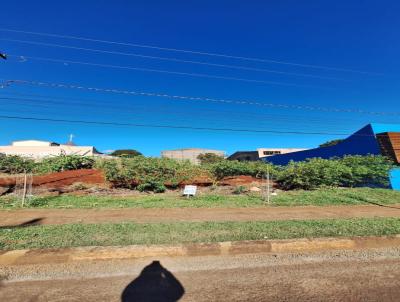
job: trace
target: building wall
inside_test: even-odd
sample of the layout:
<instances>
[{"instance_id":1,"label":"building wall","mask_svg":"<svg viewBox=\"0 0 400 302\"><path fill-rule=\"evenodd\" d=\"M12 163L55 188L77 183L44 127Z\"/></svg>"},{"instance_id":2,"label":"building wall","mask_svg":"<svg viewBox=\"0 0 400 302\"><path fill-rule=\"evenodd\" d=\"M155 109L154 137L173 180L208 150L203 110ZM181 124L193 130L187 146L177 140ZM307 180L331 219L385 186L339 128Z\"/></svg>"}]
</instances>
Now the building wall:
<instances>
[{"instance_id":1,"label":"building wall","mask_svg":"<svg viewBox=\"0 0 400 302\"><path fill-rule=\"evenodd\" d=\"M66 145L54 146L12 146L0 146L0 153L7 155L18 155L24 157L28 157L38 159L50 156L68 155L94 156L98 154L95 150L95 148L90 146L70 146Z\"/></svg>"},{"instance_id":2,"label":"building wall","mask_svg":"<svg viewBox=\"0 0 400 302\"><path fill-rule=\"evenodd\" d=\"M13 141L11 144L11 146L21 147L25 146L34 147L32 146L39 147L48 147L53 145L54 143L46 141L34 140L24 140L20 141Z\"/></svg>"},{"instance_id":3,"label":"building wall","mask_svg":"<svg viewBox=\"0 0 400 302\"><path fill-rule=\"evenodd\" d=\"M259 158L281 154L283 154L301 151L303 151L307 149L293 148L258 148L257 150Z\"/></svg>"},{"instance_id":4,"label":"building wall","mask_svg":"<svg viewBox=\"0 0 400 302\"><path fill-rule=\"evenodd\" d=\"M200 162L197 157L201 154L207 153L211 153L224 157L225 155L225 151L206 149L200 149L194 148L192 149L186 149L170 150L166 150L161 152L161 156L165 158L169 158L179 160L188 160L192 162L192 163L199 164Z\"/></svg>"},{"instance_id":5,"label":"building wall","mask_svg":"<svg viewBox=\"0 0 400 302\"><path fill-rule=\"evenodd\" d=\"M363 128L336 145L327 147L323 147L296 152L279 155L276 155L263 158L263 160L270 162L277 165L285 165L292 161L302 161L308 158L312 158L316 157L328 159L334 157L342 157L346 155L365 155L372 154L377 155L381 154L380 148L375 136L372 125L368 125Z\"/></svg>"}]
</instances>

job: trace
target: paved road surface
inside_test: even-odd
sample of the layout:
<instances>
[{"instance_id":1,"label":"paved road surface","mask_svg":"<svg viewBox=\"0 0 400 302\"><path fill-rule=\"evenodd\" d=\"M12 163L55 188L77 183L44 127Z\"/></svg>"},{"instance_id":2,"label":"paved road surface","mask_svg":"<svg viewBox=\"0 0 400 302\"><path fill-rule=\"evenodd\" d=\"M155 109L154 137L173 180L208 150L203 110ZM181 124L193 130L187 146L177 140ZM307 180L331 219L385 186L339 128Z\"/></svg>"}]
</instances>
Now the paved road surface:
<instances>
[{"instance_id":1,"label":"paved road surface","mask_svg":"<svg viewBox=\"0 0 400 302\"><path fill-rule=\"evenodd\" d=\"M232 256L184 257L114 261L83 262L78 264L61 264L34 266L19 266L0 268L0 273L8 278L0 287L0 301L53 301L174 301L180 298L181 301L400 301L400 249L381 249L366 251L342 251L308 254L250 255Z\"/></svg>"},{"instance_id":2,"label":"paved road surface","mask_svg":"<svg viewBox=\"0 0 400 302\"><path fill-rule=\"evenodd\" d=\"M264 221L298 219L316 219L339 218L366 217L400 217L400 205L390 205L384 207L372 205L359 205L357 206L332 206L318 207L314 206L282 207L242 208L178 208L156 209L138 209L134 208L112 209L42 209L4 210L0 210L0 227L19 225L35 219L41 224L93 223L130 221L140 223L150 222L205 221Z\"/></svg>"}]
</instances>

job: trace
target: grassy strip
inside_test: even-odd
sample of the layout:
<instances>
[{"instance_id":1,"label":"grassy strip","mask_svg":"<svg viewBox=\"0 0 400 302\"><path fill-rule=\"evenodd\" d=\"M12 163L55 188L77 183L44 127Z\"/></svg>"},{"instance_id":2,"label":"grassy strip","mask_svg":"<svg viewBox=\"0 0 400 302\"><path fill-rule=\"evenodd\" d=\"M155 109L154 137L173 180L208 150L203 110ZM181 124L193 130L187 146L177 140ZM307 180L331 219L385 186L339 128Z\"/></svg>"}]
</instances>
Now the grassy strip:
<instances>
[{"instance_id":1,"label":"grassy strip","mask_svg":"<svg viewBox=\"0 0 400 302\"><path fill-rule=\"evenodd\" d=\"M266 203L258 196L236 195L225 196L221 195L204 195L188 199L177 195L173 196L164 194L155 194L155 195L127 197L103 196L97 196L93 195L81 196L64 195L52 197L39 197L35 198L27 204L27 207L34 208L193 208L230 207L248 207L261 206ZM14 198L2 198L0 201L0 208L8 209L19 208L21 201Z\"/></svg>"},{"instance_id":2,"label":"grassy strip","mask_svg":"<svg viewBox=\"0 0 400 302\"><path fill-rule=\"evenodd\" d=\"M334 188L330 189L321 189L310 191L298 190L300 191L288 191L273 198L271 202L275 205L284 206L309 205L321 206L330 205L338 205L342 204L349 205L353 205L373 203L384 204L393 204L400 203L400 191L396 191L387 189L359 188Z\"/></svg>"},{"instance_id":3,"label":"grassy strip","mask_svg":"<svg viewBox=\"0 0 400 302\"><path fill-rule=\"evenodd\" d=\"M189 208L204 207L208 208L217 207L259 207L266 204L260 196L254 195L201 195L197 197L189 199L183 197L164 194L158 194L156 195L129 197L97 196L93 195L83 196L73 196L65 195L53 197L37 197L28 203L26 207L37 208ZM344 204L348 205L365 204L369 202L376 203L387 204L400 203L400 192L386 189L354 188L353 189L348 188L344 189L321 189L313 191L294 191L282 192L277 195L272 197L271 206L288 206L315 205L319 206ZM20 207L20 200L10 197L0 197L0 209L11 209Z\"/></svg>"},{"instance_id":4,"label":"grassy strip","mask_svg":"<svg viewBox=\"0 0 400 302\"><path fill-rule=\"evenodd\" d=\"M9 229L0 229L0 249L51 248L85 246L102 246L144 244L165 244L203 242L236 241L243 240L300 238L353 236L388 235L400 233L400 218L374 218L372 219L336 219L305 221L240 222L213 222L191 223L163 223L141 224L128 223L108 224L81 224L59 225L48 225Z\"/></svg>"}]
</instances>

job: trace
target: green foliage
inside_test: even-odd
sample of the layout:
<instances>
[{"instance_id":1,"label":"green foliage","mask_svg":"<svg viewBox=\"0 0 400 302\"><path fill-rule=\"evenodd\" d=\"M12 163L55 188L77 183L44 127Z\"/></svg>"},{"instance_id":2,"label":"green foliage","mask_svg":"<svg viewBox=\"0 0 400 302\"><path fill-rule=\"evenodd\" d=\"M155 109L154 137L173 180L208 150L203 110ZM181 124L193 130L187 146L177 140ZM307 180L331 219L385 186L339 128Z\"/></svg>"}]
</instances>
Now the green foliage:
<instances>
[{"instance_id":1,"label":"green foliage","mask_svg":"<svg viewBox=\"0 0 400 302\"><path fill-rule=\"evenodd\" d=\"M149 181L142 183L137 186L137 190L141 192L148 191L153 191L156 193L162 193L166 191L166 188L164 184L158 181L149 180Z\"/></svg>"},{"instance_id":2,"label":"green foliage","mask_svg":"<svg viewBox=\"0 0 400 302\"><path fill-rule=\"evenodd\" d=\"M35 172L40 173L44 173L57 172L69 170L88 169L93 168L95 161L93 158L89 157L74 155L59 155L61 156L49 157L45 158L41 161L37 163L35 168Z\"/></svg>"},{"instance_id":3,"label":"green foliage","mask_svg":"<svg viewBox=\"0 0 400 302\"><path fill-rule=\"evenodd\" d=\"M143 154L138 151L133 149L122 149L120 150L116 150L109 155L121 157L133 158L133 157L142 155Z\"/></svg>"},{"instance_id":4,"label":"green foliage","mask_svg":"<svg viewBox=\"0 0 400 302\"><path fill-rule=\"evenodd\" d=\"M303 238L310 238L356 236L386 236L400 234L400 218L357 218L352 219L295 220L271 221L221 222L183 222L161 223L117 223L44 225L16 228L11 231L7 228L0 228L0 242L4 243L0 248L6 250L78 247L87 246L119 246L136 245L197 243L202 242L206 243L215 242L253 240Z\"/></svg>"},{"instance_id":5,"label":"green foliage","mask_svg":"<svg viewBox=\"0 0 400 302\"><path fill-rule=\"evenodd\" d=\"M102 160L97 163L97 167L104 170L107 180L111 182L117 187L136 188L145 191L159 191L158 185L162 184L171 187L176 187L184 181L188 181L200 176L212 177L217 181L229 176L247 175L260 178L268 174L285 190L298 189L310 190L322 187L350 187L367 186L386 187L388 183L388 173L393 164L384 157L371 155L369 156L347 156L343 158L324 159L315 158L300 162L292 162L288 165L283 167L275 166L261 161L251 162L228 161L224 160L213 163L196 166L187 161L178 161L166 158L147 158L140 156L133 158L125 158Z\"/></svg>"},{"instance_id":6,"label":"green foliage","mask_svg":"<svg viewBox=\"0 0 400 302\"><path fill-rule=\"evenodd\" d=\"M373 186L384 187L388 185L388 174L392 164L385 157L369 155L371 156L347 156L343 158L324 159L318 158L309 159L302 162L291 162L278 174L277 181L282 188L287 190L294 189L303 189L307 190L314 189L321 187L340 187Z\"/></svg>"},{"instance_id":7,"label":"green foliage","mask_svg":"<svg viewBox=\"0 0 400 302\"><path fill-rule=\"evenodd\" d=\"M278 173L278 167L272 165L261 161L250 162L246 162L232 161L225 160L212 164L206 165L206 169L218 180L222 179L228 176L247 175L260 178L269 172L272 176Z\"/></svg>"},{"instance_id":8,"label":"green foliage","mask_svg":"<svg viewBox=\"0 0 400 302\"><path fill-rule=\"evenodd\" d=\"M212 153L203 153L205 154L201 154L196 157L200 160L201 164L208 164L220 162L225 160L222 156Z\"/></svg>"},{"instance_id":9,"label":"green foliage","mask_svg":"<svg viewBox=\"0 0 400 302\"><path fill-rule=\"evenodd\" d=\"M17 174L18 173L30 172L34 169L35 163L33 160L25 158L15 155L0 155L0 172L3 173Z\"/></svg>"},{"instance_id":10,"label":"green foliage","mask_svg":"<svg viewBox=\"0 0 400 302\"><path fill-rule=\"evenodd\" d=\"M125 158L101 160L97 162L97 167L104 170L106 179L118 187L134 188L143 184L140 189L144 187L148 190L152 187L156 188L155 184L164 184L173 187L177 187L181 182L189 180L206 172L198 166L192 164L188 161L178 161L166 158L149 158L141 156L138 156L133 158ZM145 186L144 184L152 184Z\"/></svg>"},{"instance_id":11,"label":"green foliage","mask_svg":"<svg viewBox=\"0 0 400 302\"><path fill-rule=\"evenodd\" d=\"M342 139L334 139L336 140L331 140L319 145L319 147L324 147L333 146L338 144L344 140Z\"/></svg>"}]
</instances>

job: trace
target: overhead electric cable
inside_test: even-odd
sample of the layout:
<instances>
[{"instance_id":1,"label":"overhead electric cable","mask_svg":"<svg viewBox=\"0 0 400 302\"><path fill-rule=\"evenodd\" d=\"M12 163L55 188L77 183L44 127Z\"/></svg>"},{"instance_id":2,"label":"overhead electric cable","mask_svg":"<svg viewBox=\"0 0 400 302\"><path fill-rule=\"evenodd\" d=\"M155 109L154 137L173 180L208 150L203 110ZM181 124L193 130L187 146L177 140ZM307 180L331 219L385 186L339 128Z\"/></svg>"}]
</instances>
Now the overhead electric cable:
<instances>
[{"instance_id":1,"label":"overhead electric cable","mask_svg":"<svg viewBox=\"0 0 400 302\"><path fill-rule=\"evenodd\" d=\"M144 92L105 88L90 87L79 85L59 83L53 83L38 81L24 80L16 79L14 80L4 80L0 84L0 88L4 88L16 84L29 85L45 87L82 90L85 90L93 92L97 92L112 93L126 95L135 95L153 97L159 97L177 100L203 101L229 104L248 105L263 106L277 108L318 111L331 112L337 112L352 113L376 115L392 115L399 116L400 112L388 112L368 111L360 109L352 109L321 107L311 106L270 103L265 103L253 100L242 100L220 99L204 97L183 96L179 95L173 95L162 93Z\"/></svg>"},{"instance_id":2,"label":"overhead electric cable","mask_svg":"<svg viewBox=\"0 0 400 302\"><path fill-rule=\"evenodd\" d=\"M22 120L41 121L49 122L66 123L72 123L89 124L98 125L121 126L139 127L148 128L163 128L176 129L199 130L214 131L237 132L262 133L289 134L298 135L324 135L345 136L350 135L345 133L314 132L292 131L263 130L255 129L246 129L224 128L200 127L196 127L180 125L168 125L148 124L126 123L99 121L77 120L64 119L44 118L29 117L8 115L0 115L0 119ZM370 136L368 135L360 135L361 136Z\"/></svg>"},{"instance_id":3,"label":"overhead electric cable","mask_svg":"<svg viewBox=\"0 0 400 302\"><path fill-rule=\"evenodd\" d=\"M333 77L322 76L309 74L288 72L268 69L250 67L234 65L226 64L220 64L201 61L185 60L175 58L155 56L144 55L142 54L113 51L97 49L57 44L51 43L47 43L32 41L21 40L0 38L1 41L6 41L13 42L22 43L41 46L63 48L67 49L80 50L98 53L111 54L115 55L130 56L148 59L160 60L183 63L195 64L216 67L228 68L232 69L252 71L272 73L285 75L316 78L332 80L349 81L344 79Z\"/></svg>"},{"instance_id":4,"label":"overhead electric cable","mask_svg":"<svg viewBox=\"0 0 400 302\"><path fill-rule=\"evenodd\" d=\"M355 124L354 120L345 122L341 120L333 121L329 120L316 120L312 118L303 117L299 119L299 117L294 117L266 115L268 117L254 115L250 116L242 115L238 115L235 120L234 115L216 111L206 112L203 111L196 115L196 122L206 122L208 125L213 124L224 124L233 125L254 124L259 127L279 128L281 131L285 126L287 130L293 128L290 124L294 125L296 130L313 129L317 129L327 131L333 131L337 129L337 125L339 122L342 126L346 124L351 125ZM58 106L63 106L69 109L76 107L90 108L91 115L100 110L100 113L104 113L104 103L100 107L95 104L85 103L58 102L53 99L49 100L13 97L6 97L0 96L0 100L7 100L9 104L15 104L19 107L12 106L9 111L14 113L16 109L23 107L33 108L28 113L43 113L43 110L55 110L60 113ZM107 104L107 115L111 114L114 118L124 116L131 118L134 117L151 118L157 113L162 113L163 115L157 119L165 121L168 120L173 122L186 120L190 122L194 119L189 116L187 111L168 110L164 108L155 108L147 106L133 107L112 106ZM7 107L3 105L3 111L7 111ZM88 111L73 111L79 113ZM67 112L64 108L61 112Z\"/></svg>"},{"instance_id":5,"label":"overhead electric cable","mask_svg":"<svg viewBox=\"0 0 400 302\"><path fill-rule=\"evenodd\" d=\"M88 38L79 36L65 35L38 32L18 30L5 28L0 28L0 31L7 32L21 33L26 34L49 37L66 39L70 39L84 41L101 43L118 45L135 47L152 49L185 53L200 55L210 56L234 59L267 63L288 65L307 68L311 68L328 70L348 72L364 74L375 75L383 75L378 73L366 71L362 71L344 68L340 68L325 66L308 64L304 64L284 61L279 60L265 59L260 58L239 56L217 53L198 51L163 47L141 44L111 41L107 40Z\"/></svg>"},{"instance_id":6,"label":"overhead electric cable","mask_svg":"<svg viewBox=\"0 0 400 302\"><path fill-rule=\"evenodd\" d=\"M107 112L110 110L118 110L135 112L135 114L145 111L165 113L169 115L187 115L188 111L181 107L163 107L148 105L145 103L141 105L134 103L130 103L122 105L115 105L115 103L119 104L123 104L123 99L116 101L114 98L112 104L108 100L96 99L86 99L70 97L65 97L37 94L28 94L24 93L3 91L0 95L0 99L6 100L10 102L22 103L26 102L34 104L44 104L69 107L73 106L95 108L102 108L107 107ZM257 120L262 123L268 121L274 122L279 121L295 122L319 123L322 125L332 125L337 126L338 123L354 123L358 121L353 118L334 118L328 117L290 115L274 114L269 114L258 111L258 112L237 111L216 109L207 109L198 110L198 116L205 115L208 117L214 117L219 119L228 118L231 120L245 122ZM399 122L397 121L390 121L393 123ZM365 122L365 117L361 122Z\"/></svg>"},{"instance_id":7,"label":"overhead electric cable","mask_svg":"<svg viewBox=\"0 0 400 302\"><path fill-rule=\"evenodd\" d=\"M183 76L187 76L196 77L217 79L237 81L266 84L274 85L289 86L299 87L318 88L326 88L326 87L288 83L276 81L272 81L251 79L240 78L234 77L213 75L207 74L182 72L166 70L144 68L138 67L116 65L95 63L62 59L58 59L43 57L38 57L22 55L15 55L9 54L9 57L14 57L28 59L57 63L70 64L75 64L98 67L131 70L149 72L178 75Z\"/></svg>"}]
</instances>

